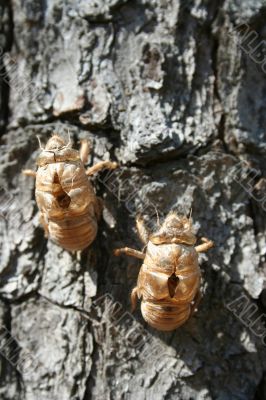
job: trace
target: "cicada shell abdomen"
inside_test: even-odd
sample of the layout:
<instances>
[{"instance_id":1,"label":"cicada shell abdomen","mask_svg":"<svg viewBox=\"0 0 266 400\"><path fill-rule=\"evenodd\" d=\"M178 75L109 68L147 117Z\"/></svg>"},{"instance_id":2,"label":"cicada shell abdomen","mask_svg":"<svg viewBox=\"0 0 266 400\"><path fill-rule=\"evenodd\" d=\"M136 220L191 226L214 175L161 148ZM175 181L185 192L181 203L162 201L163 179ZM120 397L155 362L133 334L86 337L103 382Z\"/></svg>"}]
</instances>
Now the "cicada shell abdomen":
<instances>
[{"instance_id":1,"label":"cicada shell abdomen","mask_svg":"<svg viewBox=\"0 0 266 400\"><path fill-rule=\"evenodd\" d=\"M198 256L193 246L174 244L165 244L155 245L149 241L147 248L146 256L140 271L137 286L138 296L142 298L141 309L142 314L147 323L158 330L167 331L173 330L186 322L189 318L191 314L193 301L199 290L201 273L198 264Z\"/></svg>"}]
</instances>

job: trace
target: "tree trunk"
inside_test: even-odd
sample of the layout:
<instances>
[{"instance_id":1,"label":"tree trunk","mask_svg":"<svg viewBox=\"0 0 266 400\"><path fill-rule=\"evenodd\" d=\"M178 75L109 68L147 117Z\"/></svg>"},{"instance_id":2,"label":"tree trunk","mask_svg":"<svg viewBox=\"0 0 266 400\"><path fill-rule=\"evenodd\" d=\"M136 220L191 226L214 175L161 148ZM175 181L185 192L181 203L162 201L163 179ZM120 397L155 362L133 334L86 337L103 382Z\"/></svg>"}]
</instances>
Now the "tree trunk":
<instances>
[{"instance_id":1,"label":"tree trunk","mask_svg":"<svg viewBox=\"0 0 266 400\"><path fill-rule=\"evenodd\" d=\"M265 10L263 1L195 0L190 1L160 0L76 0L60 1L0 0L1 85L0 96L1 161L0 268L0 399L6 400L177 399L261 400L266 398L266 377L264 316L266 301L264 286L266 245L265 238L266 184L265 177L266 136L265 90ZM203 297L197 313L184 325L175 331L167 333L157 331L145 324L138 305L136 313L130 314L130 292L136 283L141 261L113 255L113 249L127 245L142 250L135 228L135 215L141 213L153 231L171 209L186 215L191 211L197 238L207 237L215 241L215 248L200 257ZM115 172L100 172L93 181L98 196L104 199L105 206L96 241L80 255L67 252L45 238L34 197L34 180L21 174L22 168L34 168L39 151L37 134L45 144L53 131L66 136L69 130L75 149L83 138L91 139L93 149L88 164L110 159L121 164Z\"/></svg>"}]
</instances>

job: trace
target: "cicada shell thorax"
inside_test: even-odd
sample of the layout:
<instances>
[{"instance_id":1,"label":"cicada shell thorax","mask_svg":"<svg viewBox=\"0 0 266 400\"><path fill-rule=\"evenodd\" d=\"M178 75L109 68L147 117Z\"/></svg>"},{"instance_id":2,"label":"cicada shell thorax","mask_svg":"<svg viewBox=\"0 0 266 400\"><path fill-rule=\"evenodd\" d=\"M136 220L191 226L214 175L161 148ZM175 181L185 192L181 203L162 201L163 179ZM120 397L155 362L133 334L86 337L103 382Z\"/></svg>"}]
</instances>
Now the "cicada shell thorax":
<instances>
[{"instance_id":1,"label":"cicada shell thorax","mask_svg":"<svg viewBox=\"0 0 266 400\"><path fill-rule=\"evenodd\" d=\"M94 239L97 233L97 213L98 201L93 188L86 174L85 168L77 151L66 145L63 139L58 136L53 136L48 142L45 148L41 153L37 161L38 168L36 178L36 199L41 215L41 221L48 235L58 244L64 248L71 251L81 250L88 246Z\"/></svg>"},{"instance_id":2,"label":"cicada shell thorax","mask_svg":"<svg viewBox=\"0 0 266 400\"><path fill-rule=\"evenodd\" d=\"M179 234L168 226L168 232L165 223L158 232L151 236L147 246L146 256L140 271L137 284L138 296L142 298L141 311L144 318L152 327L161 330L169 331L175 329L187 321L191 314L191 305L199 289L201 276L200 269L198 265L198 255L194 248L195 237L188 224L187 229L182 228Z\"/></svg>"}]
</instances>

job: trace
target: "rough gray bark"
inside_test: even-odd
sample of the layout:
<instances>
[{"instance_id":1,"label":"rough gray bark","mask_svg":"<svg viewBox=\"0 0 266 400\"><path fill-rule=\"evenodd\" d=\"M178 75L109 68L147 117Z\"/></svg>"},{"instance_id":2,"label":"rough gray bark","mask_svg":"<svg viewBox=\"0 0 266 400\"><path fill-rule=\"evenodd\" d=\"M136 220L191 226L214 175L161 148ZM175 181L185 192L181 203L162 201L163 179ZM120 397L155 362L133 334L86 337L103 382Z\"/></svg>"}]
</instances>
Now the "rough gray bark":
<instances>
[{"instance_id":1,"label":"rough gray bark","mask_svg":"<svg viewBox=\"0 0 266 400\"><path fill-rule=\"evenodd\" d=\"M0 5L0 43L4 54L1 59L0 105L1 151L0 181L3 216L0 220L0 313L1 335L7 329L19 345L12 364L8 355L17 345L1 341L0 372L0 399L38 400L141 399L246 399L266 399L265 345L226 308L225 304L243 295L253 299L263 314L266 306L264 285L266 244L265 239L266 225L264 208L235 181L235 172L240 160L246 160L259 171L257 195L265 195L265 72L237 45L235 27L244 21L265 41L266 4L263 0L245 1L105 0L37 1L1 0ZM123 317L119 320L101 305L95 306L94 299L107 293L122 306L119 316L130 309L129 294L136 281L140 263L126 258L116 258L111 254L114 248L125 244L140 248L134 225L134 215L140 210L151 224L156 225L156 209L161 217L173 208L187 214L192 206L197 236L206 236L215 241L216 247L200 258L203 275L204 296L197 314L184 326L172 333L160 333L146 326L138 310L134 329L144 328L152 344L162 346L155 356L144 353L144 347L135 348L128 339L132 323ZM96 242L79 259L46 240L39 224L32 180L21 175L21 168L33 168L38 152L37 133L44 143L55 129L66 134L68 128L76 147L81 138L90 138L94 146L90 163L103 159L118 160L122 168L111 175L102 172L95 181L96 192L105 199L106 209ZM24 350L34 357L34 368L21 368Z\"/></svg>"}]
</instances>

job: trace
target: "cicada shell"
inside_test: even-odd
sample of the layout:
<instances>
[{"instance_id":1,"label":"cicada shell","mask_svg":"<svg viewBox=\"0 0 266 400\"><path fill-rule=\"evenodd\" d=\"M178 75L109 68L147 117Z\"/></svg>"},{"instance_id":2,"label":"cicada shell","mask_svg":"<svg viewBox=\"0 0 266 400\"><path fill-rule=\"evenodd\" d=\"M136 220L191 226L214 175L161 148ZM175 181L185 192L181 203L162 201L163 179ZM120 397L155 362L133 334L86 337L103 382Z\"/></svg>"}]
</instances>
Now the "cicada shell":
<instances>
[{"instance_id":1,"label":"cicada shell","mask_svg":"<svg viewBox=\"0 0 266 400\"><path fill-rule=\"evenodd\" d=\"M140 237L145 245L146 249L145 253L129 248L115 249L115 255L119 255L123 253L142 259L143 263L140 270L138 278L137 285L133 290L131 295L132 309L136 306L137 299L141 299L141 313L146 322L151 326L161 331L171 331L177 328L183 324L192 316L196 309L200 300L200 292L201 272L198 263L198 253L206 251L213 246L213 242L205 238L202 238L203 244L195 246L196 238L193 232L191 219L178 216L175 212L171 212L166 218L159 230L153 234L149 234L141 218L137 218L137 229Z\"/></svg>"},{"instance_id":2,"label":"cicada shell","mask_svg":"<svg viewBox=\"0 0 266 400\"><path fill-rule=\"evenodd\" d=\"M37 172L29 170L24 170L23 173L36 178L36 185L35 194L36 200L40 213L40 221L44 228L47 237L51 238L57 244L67 250L72 251L82 250L91 244L97 235L98 223L101 214L102 206L101 200L97 198L93 187L88 177L93 174L104 168L116 168L118 164L107 161L101 162L86 170L83 164L87 161L89 150L89 145L87 141L83 141L80 152L72 148L70 140L67 145L63 138L55 134L48 141L44 149L43 148L37 160Z\"/></svg>"}]
</instances>

